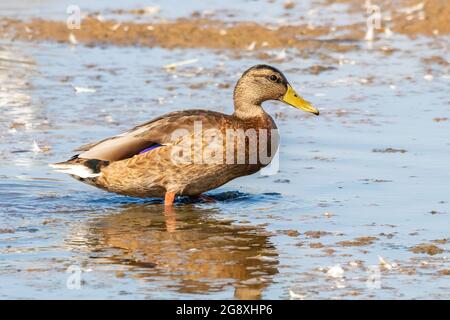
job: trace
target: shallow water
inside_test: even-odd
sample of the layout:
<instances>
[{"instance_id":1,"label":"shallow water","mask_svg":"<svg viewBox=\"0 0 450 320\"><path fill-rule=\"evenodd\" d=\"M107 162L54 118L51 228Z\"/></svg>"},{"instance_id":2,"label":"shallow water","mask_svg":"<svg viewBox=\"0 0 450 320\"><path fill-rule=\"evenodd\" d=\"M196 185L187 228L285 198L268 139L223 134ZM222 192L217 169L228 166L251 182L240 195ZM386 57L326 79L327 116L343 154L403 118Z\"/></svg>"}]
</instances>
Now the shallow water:
<instances>
[{"instance_id":1,"label":"shallow water","mask_svg":"<svg viewBox=\"0 0 450 320\"><path fill-rule=\"evenodd\" d=\"M343 54L322 51L300 54L294 50L286 50L286 57L276 63L296 89L321 110L321 117L312 117L276 102L265 103L266 110L275 117L282 136L279 172L271 176L254 175L236 180L210 193L218 199L215 203L190 202L182 198L173 213L166 216L159 200L142 200L108 194L51 171L46 164L67 159L76 146L117 133L160 114L180 109L203 108L232 113L231 97L234 83L246 67L267 61L257 60L252 52L201 50L170 50L130 47L88 47L49 43L0 43L0 252L0 298L165 298L285 299L302 297L307 299L398 298L449 298L450 280L442 271L450 269L448 242L450 226L449 172L450 121L444 120L450 112L448 68L423 64L421 58L437 55L449 60L448 38L419 38L413 41L399 36L374 42L374 48L370 51L362 41L359 50ZM434 244L444 252L434 255L412 253L409 249L423 243ZM167 73L163 65L194 58L199 61ZM314 76L304 70L314 64L337 68ZM332 277L327 271L338 263L344 270L343 277ZM93 93L75 93L73 86L93 88ZM82 280L79 288L71 282L80 270ZM359 237L376 237L367 243L363 241L349 242ZM379 256L389 263L391 269L379 265ZM386 54L382 47L395 48L394 54ZM366 282L374 277L380 282Z\"/></svg>"}]
</instances>

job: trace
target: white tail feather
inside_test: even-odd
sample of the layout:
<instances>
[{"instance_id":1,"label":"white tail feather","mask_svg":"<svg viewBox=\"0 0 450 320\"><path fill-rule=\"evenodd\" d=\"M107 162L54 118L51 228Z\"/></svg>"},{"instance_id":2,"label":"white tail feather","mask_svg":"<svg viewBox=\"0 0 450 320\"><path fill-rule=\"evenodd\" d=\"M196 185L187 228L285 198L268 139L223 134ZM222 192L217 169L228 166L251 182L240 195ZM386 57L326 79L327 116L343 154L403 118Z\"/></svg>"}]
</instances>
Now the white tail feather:
<instances>
[{"instance_id":1,"label":"white tail feather","mask_svg":"<svg viewBox=\"0 0 450 320\"><path fill-rule=\"evenodd\" d=\"M49 166L56 170L55 171L68 174L77 176L81 178L92 178L97 177L101 175L101 173L94 173L92 170L85 166L80 164L49 164Z\"/></svg>"}]
</instances>

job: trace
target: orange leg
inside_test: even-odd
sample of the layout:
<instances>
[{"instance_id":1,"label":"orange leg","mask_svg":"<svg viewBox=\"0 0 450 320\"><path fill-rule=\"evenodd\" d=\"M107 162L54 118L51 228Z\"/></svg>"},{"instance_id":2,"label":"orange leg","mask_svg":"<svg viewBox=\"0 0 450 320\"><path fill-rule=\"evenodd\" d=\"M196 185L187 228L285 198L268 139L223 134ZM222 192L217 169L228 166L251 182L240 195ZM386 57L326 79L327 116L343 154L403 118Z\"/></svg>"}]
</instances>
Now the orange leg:
<instances>
[{"instance_id":1,"label":"orange leg","mask_svg":"<svg viewBox=\"0 0 450 320\"><path fill-rule=\"evenodd\" d=\"M165 210L164 212L166 219L165 223L166 225L166 230L171 233L176 231L177 223L176 218L176 214L173 207L171 206L165 206Z\"/></svg>"},{"instance_id":2,"label":"orange leg","mask_svg":"<svg viewBox=\"0 0 450 320\"><path fill-rule=\"evenodd\" d=\"M166 191L164 204L165 206L164 212L166 217L166 228L168 232L175 232L176 230L176 215L174 211L173 205L175 198L175 193L173 192L167 192Z\"/></svg>"},{"instance_id":3,"label":"orange leg","mask_svg":"<svg viewBox=\"0 0 450 320\"><path fill-rule=\"evenodd\" d=\"M165 194L165 198L164 205L167 207L172 207L175 199L175 193L173 192L166 192Z\"/></svg>"}]
</instances>

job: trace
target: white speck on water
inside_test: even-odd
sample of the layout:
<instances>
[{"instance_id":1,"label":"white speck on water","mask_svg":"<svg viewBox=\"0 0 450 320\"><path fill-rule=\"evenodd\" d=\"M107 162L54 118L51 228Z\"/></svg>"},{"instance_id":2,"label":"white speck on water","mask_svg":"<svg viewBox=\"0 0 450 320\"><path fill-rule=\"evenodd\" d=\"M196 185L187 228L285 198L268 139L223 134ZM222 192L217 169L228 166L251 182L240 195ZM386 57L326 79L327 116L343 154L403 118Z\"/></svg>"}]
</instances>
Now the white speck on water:
<instances>
[{"instance_id":1,"label":"white speck on water","mask_svg":"<svg viewBox=\"0 0 450 320\"><path fill-rule=\"evenodd\" d=\"M35 153L40 153L44 151L39 147L38 143L34 140L32 146L32 151Z\"/></svg>"},{"instance_id":2,"label":"white speck on water","mask_svg":"<svg viewBox=\"0 0 450 320\"><path fill-rule=\"evenodd\" d=\"M149 7L145 7L144 10L145 14L152 15L156 14L160 12L160 7L156 6L147 6Z\"/></svg>"},{"instance_id":3,"label":"white speck on water","mask_svg":"<svg viewBox=\"0 0 450 320\"><path fill-rule=\"evenodd\" d=\"M337 279L335 282L335 287L338 289L342 289L346 287L345 280L341 278L342 279Z\"/></svg>"},{"instance_id":4,"label":"white speck on water","mask_svg":"<svg viewBox=\"0 0 450 320\"><path fill-rule=\"evenodd\" d=\"M99 14L94 17L100 22L104 22L105 20L103 16Z\"/></svg>"},{"instance_id":5,"label":"white speck on water","mask_svg":"<svg viewBox=\"0 0 450 320\"><path fill-rule=\"evenodd\" d=\"M74 89L76 93L95 93L96 91L96 89L87 87L73 86Z\"/></svg>"},{"instance_id":6,"label":"white speck on water","mask_svg":"<svg viewBox=\"0 0 450 320\"><path fill-rule=\"evenodd\" d=\"M276 55L275 60L277 61L281 61L285 59L287 55L286 53L286 49L283 49Z\"/></svg>"},{"instance_id":7,"label":"white speck on water","mask_svg":"<svg viewBox=\"0 0 450 320\"><path fill-rule=\"evenodd\" d=\"M186 65L193 64L199 61L197 60L199 59L194 58L196 59L190 59L177 62L165 65L164 68L164 69L168 70L172 70L177 68L178 67Z\"/></svg>"},{"instance_id":8,"label":"white speck on water","mask_svg":"<svg viewBox=\"0 0 450 320\"><path fill-rule=\"evenodd\" d=\"M342 278L344 274L344 271L340 265L341 264L337 264L334 266L329 268L326 274L328 277L337 278Z\"/></svg>"},{"instance_id":9,"label":"white speck on water","mask_svg":"<svg viewBox=\"0 0 450 320\"><path fill-rule=\"evenodd\" d=\"M212 209L195 204L195 212L189 207L180 222L184 227L170 234L160 222L160 208L135 200L102 195L103 191L73 192L71 181L63 182L42 170L42 163L62 161L71 155L71 147L105 137L164 113L186 108L210 109L228 113L232 108L231 90L216 90L212 97L209 89L189 90L190 76L196 82L233 84L256 56L260 47L270 54L271 62L282 48L271 51L263 40L251 39L242 44L242 59L234 59L234 54L225 50L144 48L137 46L81 46L72 46L65 34L66 45L47 43L21 43L18 51L8 44L0 49L0 68L18 80L9 86L11 78L3 78L5 86L0 89L0 108L5 116L1 125L9 134L1 134L0 157L7 163L0 172L4 195L1 199L2 224L11 223L15 230L23 218L40 227L37 234L18 231L7 243L25 254L30 247L36 254L11 259L0 277L5 284L0 293L15 298L47 298L47 291L54 297L76 298L81 294L88 298L116 297L143 298L195 298L200 293L211 298L236 296L235 286L221 284L260 280L257 289L251 286L243 293L275 299L326 299L335 298L388 299L403 296L409 299L445 296L445 279L436 272L448 268L448 258L411 256L409 248L425 239L434 239L445 235L445 215L425 216L409 219L407 210L402 210L405 202L423 212L447 196L440 184L433 184L437 173L447 180L444 156L437 152L450 143L443 133L445 122L438 125L431 119L446 115L430 113L429 108L407 108L410 104L433 105L443 111L447 105L445 90L450 75L436 64L424 65L420 59L435 56L443 56L439 37L408 39L394 32L385 51L383 44L395 24L388 24L374 43L375 52L369 53L365 50L347 51L339 61L341 52L325 48L306 54L289 49L289 65L280 64L293 84L304 83L304 88L328 110L326 118L309 118L304 123L311 132L304 135L297 130L298 122L283 111L279 120L287 132L285 163L292 185L277 186L280 195L258 195L271 185L256 185L252 177L231 183L230 189L251 193L242 200L219 202ZM313 252L304 238L291 239L271 232L284 229L326 230L332 233L322 239L330 248L340 240L343 233L350 238L368 234L374 235L391 232L388 223L397 223L398 237L384 238L367 247L337 247L335 253ZM96 274L88 283L97 290L69 291L59 284L62 277L46 277L48 271L67 262L67 248L71 260L90 263ZM389 147L389 136L396 136L396 143L408 149L421 134L409 129L418 124L433 137L425 147L402 157L402 170L397 170L398 156L373 154L370 145L371 137L376 136L380 148ZM148 286L142 286L138 274L145 270L127 264L143 254L159 265L149 272L155 276ZM340 66L334 73L307 77L300 71L305 60L318 64ZM353 183L365 177L373 160L377 163L371 173L391 175L395 183L383 185ZM297 151L299 141L306 150L314 150L340 161L311 163ZM377 270L385 271L380 280L388 290L364 290L364 281L372 276L377 282ZM162 20L142 15L136 18L149 37L159 28L151 25ZM163 65L197 57L199 62L166 72ZM179 264L187 238L191 246L185 252L200 262ZM98 93L74 94L71 84L96 89ZM419 269L414 275L395 272L394 256L399 266ZM123 270L124 281L110 282L110 265L113 270ZM344 270L343 278L326 275L337 262ZM124 16L106 26L121 31L129 16ZM34 138L40 151L52 142L54 154L32 152ZM392 268L390 272L380 266L377 254L383 254ZM78 239L73 233L74 227L89 230L85 237ZM269 14L268 29L277 29L275 12ZM231 29L219 26L217 36L226 39ZM249 220L242 230L235 221L223 226L222 219L233 221ZM20 63L22 54L30 54L36 62ZM420 177L420 183L407 185L406 176ZM108 124L110 114L121 123L117 129ZM40 226L41 217L60 221ZM249 250L236 250L247 243L259 244ZM253 52L244 50L254 40L258 41ZM176 88L177 100L166 90L168 86ZM447 213L449 204L441 204L435 209ZM418 228L423 228L419 236L405 236ZM424 191L419 199L409 197L409 193ZM371 205L383 202L388 191L386 208ZM126 249L115 248L118 243L127 246L126 241L134 246ZM125 259L112 265L109 256ZM264 23L265 13L262 9L257 22ZM41 277L46 280L33 285L34 277ZM306 16L301 23L318 23ZM434 77L431 82L423 79L428 72ZM297 184L303 187L300 195L293 189ZM29 266L44 270L25 272ZM420 283L421 290L414 290L413 282ZM303 164L316 170L302 171ZM53 189L57 197L45 196ZM414 12L414 21L418 21L420 12ZM171 20L169 9L162 14ZM14 176L24 173L23 182ZM203 272L202 263L212 266ZM302 4L299 9L307 11L309 6ZM77 99L76 103L70 102L70 94ZM396 93L407 89L407 96ZM268 208L257 216L260 207ZM197 70L200 65L205 67L203 73ZM293 13L287 23L297 18ZM95 75L102 75L101 85ZM62 289L48 291L49 286ZM95 123L96 118L107 124ZM412 117L402 117L408 111ZM178 208L184 214L184 204Z\"/></svg>"},{"instance_id":10,"label":"white speck on water","mask_svg":"<svg viewBox=\"0 0 450 320\"><path fill-rule=\"evenodd\" d=\"M380 256L378 256L379 261L379 265L383 268L387 270L389 270L393 269L393 266L382 257Z\"/></svg>"},{"instance_id":11,"label":"white speck on water","mask_svg":"<svg viewBox=\"0 0 450 320\"><path fill-rule=\"evenodd\" d=\"M421 2L417 4L412 6L403 8L398 10L398 12L409 14L411 14L415 12L420 11L424 9L424 2Z\"/></svg>"},{"instance_id":12,"label":"white speck on water","mask_svg":"<svg viewBox=\"0 0 450 320\"><path fill-rule=\"evenodd\" d=\"M306 295L296 293L292 290L290 288L289 293L290 299L295 300L304 300L306 297Z\"/></svg>"},{"instance_id":13,"label":"white speck on water","mask_svg":"<svg viewBox=\"0 0 450 320\"><path fill-rule=\"evenodd\" d=\"M420 11L418 15L418 19L421 20L425 20L426 16L424 11Z\"/></svg>"},{"instance_id":14,"label":"white speck on water","mask_svg":"<svg viewBox=\"0 0 450 320\"><path fill-rule=\"evenodd\" d=\"M256 285L261 283L261 279L259 278L250 278L250 279L242 281L241 283L247 285Z\"/></svg>"},{"instance_id":15,"label":"white speck on water","mask_svg":"<svg viewBox=\"0 0 450 320\"><path fill-rule=\"evenodd\" d=\"M105 115L105 121L109 123L114 123L115 121L113 117L111 115L107 115L106 117Z\"/></svg>"},{"instance_id":16,"label":"white speck on water","mask_svg":"<svg viewBox=\"0 0 450 320\"><path fill-rule=\"evenodd\" d=\"M69 36L68 41L69 39L70 44L75 45L79 44L78 43L78 42L74 34L72 33L70 33Z\"/></svg>"},{"instance_id":17,"label":"white speck on water","mask_svg":"<svg viewBox=\"0 0 450 320\"><path fill-rule=\"evenodd\" d=\"M257 42L255 41L253 41L247 48L248 51L253 51L255 49Z\"/></svg>"},{"instance_id":18,"label":"white speck on water","mask_svg":"<svg viewBox=\"0 0 450 320\"><path fill-rule=\"evenodd\" d=\"M389 27L386 27L384 31L386 38L390 38L393 34L393 33Z\"/></svg>"},{"instance_id":19,"label":"white speck on water","mask_svg":"<svg viewBox=\"0 0 450 320\"><path fill-rule=\"evenodd\" d=\"M111 27L112 32L113 31L119 30L117 29L123 24L120 23L118 23L114 25Z\"/></svg>"},{"instance_id":20,"label":"white speck on water","mask_svg":"<svg viewBox=\"0 0 450 320\"><path fill-rule=\"evenodd\" d=\"M251 259L257 259L263 261L272 262L279 261L275 258L267 256L259 255L258 256L250 257L248 258Z\"/></svg>"}]
</instances>

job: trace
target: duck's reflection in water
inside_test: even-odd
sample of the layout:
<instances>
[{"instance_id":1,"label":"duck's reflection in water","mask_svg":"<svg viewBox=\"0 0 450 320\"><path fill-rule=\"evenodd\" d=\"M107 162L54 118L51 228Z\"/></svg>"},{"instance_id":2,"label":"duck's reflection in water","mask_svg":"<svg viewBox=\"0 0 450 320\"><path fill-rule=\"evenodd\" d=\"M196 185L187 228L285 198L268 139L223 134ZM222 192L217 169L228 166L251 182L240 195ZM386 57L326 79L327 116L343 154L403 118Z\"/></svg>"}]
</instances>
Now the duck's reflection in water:
<instances>
[{"instance_id":1,"label":"duck's reflection in water","mask_svg":"<svg viewBox=\"0 0 450 320\"><path fill-rule=\"evenodd\" d=\"M278 256L274 247L270 242L268 233L261 227L236 224L232 222L218 219L220 211L211 209L202 209L197 206L185 205L178 207L173 212L167 212L159 205L132 204L125 207L122 212L104 217L97 221L90 229L91 234L90 239L96 241L89 241L96 253L110 251L111 248L119 249L119 253L108 255L107 259L116 263L129 265L131 269L130 276L142 278L150 281L167 280L165 287L183 293L206 293L212 291L221 291L234 286L234 297L240 299L256 299L261 297L263 291L271 283L273 275L277 273Z\"/></svg>"}]
</instances>

